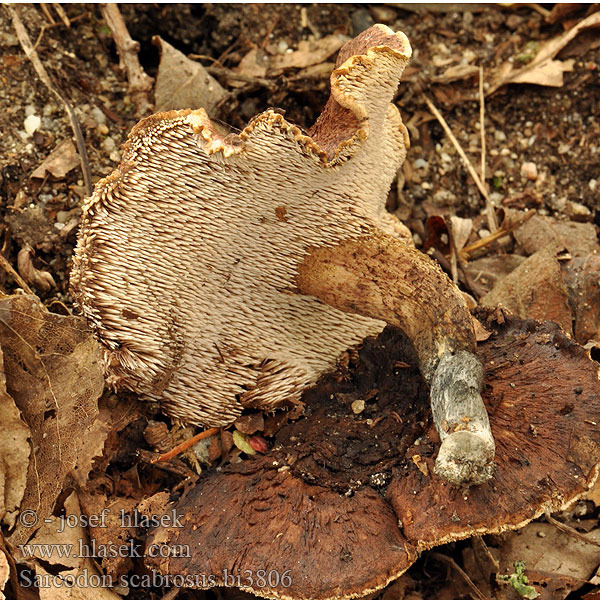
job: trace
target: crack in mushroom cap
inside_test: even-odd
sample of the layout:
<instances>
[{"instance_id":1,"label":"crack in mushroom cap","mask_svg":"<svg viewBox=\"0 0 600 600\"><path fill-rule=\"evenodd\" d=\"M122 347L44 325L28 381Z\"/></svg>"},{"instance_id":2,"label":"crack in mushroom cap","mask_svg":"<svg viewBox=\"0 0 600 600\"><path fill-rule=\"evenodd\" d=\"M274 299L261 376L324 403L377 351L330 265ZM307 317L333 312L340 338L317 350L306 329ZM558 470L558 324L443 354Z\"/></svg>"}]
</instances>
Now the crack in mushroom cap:
<instances>
[{"instance_id":1,"label":"crack in mushroom cap","mask_svg":"<svg viewBox=\"0 0 600 600\"><path fill-rule=\"evenodd\" d=\"M328 600L360 597L381 588L403 573L423 550L467 537L519 528L545 512L564 509L595 484L600 460L600 431L595 421L600 411L600 387L597 364L554 323L522 320L484 309L477 314L493 334L477 348L485 368L487 386L483 394L497 446L495 479L467 490L452 486L434 474L436 435L433 425L418 422L429 413L416 370L389 368L399 360L414 364L414 356L386 332L365 344L376 350L360 349L362 367L324 379L304 395L309 415L279 431L271 453L204 474L173 505L182 516L183 527L159 527L150 534L147 544L186 545L194 550L192 557L146 558L146 566L173 575L205 573L224 586L223 571L256 573L259 568L289 574L289 585L245 586L248 591L269 598ZM369 390L378 392L369 397L371 424L364 414L355 415L350 407L351 397L365 397ZM373 478L387 470L389 485ZM374 372L370 379L360 374L363 368ZM344 482L351 493L339 493Z\"/></svg>"},{"instance_id":2,"label":"crack in mushroom cap","mask_svg":"<svg viewBox=\"0 0 600 600\"><path fill-rule=\"evenodd\" d=\"M308 136L271 109L258 116L238 135L220 136L203 110L162 113L143 120L132 130L118 169L99 183L85 205L71 279L73 296L103 342L108 384L137 392L147 399L161 401L166 411L189 422L220 426L235 419L243 405L270 407L294 399L323 372L332 368L339 353L385 327L382 321L341 312L311 297L295 293L294 280L298 267L311 248L333 245L380 231L399 237L407 230L384 209L387 192L408 147L408 134L392 101L411 50L405 35L378 24L345 46L331 78L331 98Z\"/></svg>"}]
</instances>

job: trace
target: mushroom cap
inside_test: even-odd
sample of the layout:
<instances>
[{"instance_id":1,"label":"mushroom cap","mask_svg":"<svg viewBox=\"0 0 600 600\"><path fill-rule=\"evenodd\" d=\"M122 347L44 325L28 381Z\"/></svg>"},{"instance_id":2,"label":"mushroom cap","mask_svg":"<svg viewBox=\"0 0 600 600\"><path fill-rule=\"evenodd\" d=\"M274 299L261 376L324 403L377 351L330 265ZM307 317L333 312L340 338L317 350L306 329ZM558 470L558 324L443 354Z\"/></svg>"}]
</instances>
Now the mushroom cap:
<instances>
[{"instance_id":1,"label":"mushroom cap","mask_svg":"<svg viewBox=\"0 0 600 600\"><path fill-rule=\"evenodd\" d=\"M334 367L338 354L384 327L383 321L343 312L295 291L295 274L311 248L331 246L379 231L398 237L406 230L384 209L387 192L409 144L397 108L391 103L411 51L406 35L377 24L341 49L339 63L331 76L331 100L308 136L271 109L255 118L239 135L220 136L203 110L161 113L141 121L130 134L121 163L113 174L99 182L85 205L71 277L72 296L93 325L103 345L108 384L139 393L146 399L161 401L166 412L192 423L220 426L234 420L244 406L270 407L295 399L324 372Z\"/></svg>"},{"instance_id":2,"label":"mushroom cap","mask_svg":"<svg viewBox=\"0 0 600 600\"><path fill-rule=\"evenodd\" d=\"M146 559L147 566L172 575L201 573L214 576L212 584L231 585L223 573L256 574L261 570L289 575L283 584L241 578L241 587L262 597L322 600L359 597L381 588L408 569L422 550L469 536L520 528L546 510L562 509L588 490L597 477L600 454L600 431L595 421L600 411L598 367L579 346L565 336L556 324L505 317L500 313L479 313L493 334L478 346L478 354L485 366L487 387L483 393L496 443L497 474L490 482L465 490L453 487L433 473L437 440L427 405L427 392L417 368L402 365L417 362L405 336L389 327L378 337L365 340L357 367L328 376L304 394L309 416L283 428L277 435L272 452L202 476L174 506L182 516L183 528L157 528L149 537L148 544L184 544L193 550L190 558ZM350 407L355 399L364 399L367 408L356 416Z\"/></svg>"}]
</instances>

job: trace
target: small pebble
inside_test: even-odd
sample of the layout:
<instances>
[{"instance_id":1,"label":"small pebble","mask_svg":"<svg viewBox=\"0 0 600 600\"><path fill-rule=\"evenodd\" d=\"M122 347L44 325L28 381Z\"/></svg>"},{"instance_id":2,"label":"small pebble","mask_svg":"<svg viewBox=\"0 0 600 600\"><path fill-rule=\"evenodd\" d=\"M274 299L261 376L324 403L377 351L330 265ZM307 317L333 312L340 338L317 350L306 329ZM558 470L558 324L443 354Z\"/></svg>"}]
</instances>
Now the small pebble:
<instances>
[{"instance_id":1,"label":"small pebble","mask_svg":"<svg viewBox=\"0 0 600 600\"><path fill-rule=\"evenodd\" d=\"M57 223L64 224L66 223L69 217L69 212L67 211L59 211L56 215L56 219Z\"/></svg>"},{"instance_id":2,"label":"small pebble","mask_svg":"<svg viewBox=\"0 0 600 600\"><path fill-rule=\"evenodd\" d=\"M428 163L425 159L421 158L419 158L414 161L413 166L416 169L426 168L428 167Z\"/></svg>"},{"instance_id":3,"label":"small pebble","mask_svg":"<svg viewBox=\"0 0 600 600\"><path fill-rule=\"evenodd\" d=\"M499 142L505 142L507 138L505 133L504 132L500 130L496 130L494 133L494 139Z\"/></svg>"},{"instance_id":4,"label":"small pebble","mask_svg":"<svg viewBox=\"0 0 600 600\"><path fill-rule=\"evenodd\" d=\"M587 217L591 215L590 209L586 206L580 203L576 202L569 202L569 210L570 214L574 217Z\"/></svg>"},{"instance_id":5,"label":"small pebble","mask_svg":"<svg viewBox=\"0 0 600 600\"><path fill-rule=\"evenodd\" d=\"M378 4L370 6L370 11L376 22L381 23L390 23L395 20L397 15L395 10L393 8Z\"/></svg>"},{"instance_id":6,"label":"small pebble","mask_svg":"<svg viewBox=\"0 0 600 600\"><path fill-rule=\"evenodd\" d=\"M534 181L537 180L538 172L536 164L532 162L524 162L521 167L521 175L530 181Z\"/></svg>"},{"instance_id":7,"label":"small pebble","mask_svg":"<svg viewBox=\"0 0 600 600\"><path fill-rule=\"evenodd\" d=\"M111 137L107 137L102 143L102 146L103 150L110 154L115 148L116 146L115 142Z\"/></svg>"},{"instance_id":8,"label":"small pebble","mask_svg":"<svg viewBox=\"0 0 600 600\"><path fill-rule=\"evenodd\" d=\"M570 145L565 143L561 143L558 148L558 154L565 154L569 152L571 148L571 146Z\"/></svg>"},{"instance_id":9,"label":"small pebble","mask_svg":"<svg viewBox=\"0 0 600 600\"><path fill-rule=\"evenodd\" d=\"M41 118L36 115L29 115L24 121L24 129L28 136L32 136L35 131L40 127L41 122Z\"/></svg>"},{"instance_id":10,"label":"small pebble","mask_svg":"<svg viewBox=\"0 0 600 600\"><path fill-rule=\"evenodd\" d=\"M356 400L351 403L351 408L354 414L359 414L364 411L365 406L365 402L362 400Z\"/></svg>"},{"instance_id":11,"label":"small pebble","mask_svg":"<svg viewBox=\"0 0 600 600\"><path fill-rule=\"evenodd\" d=\"M96 107L94 107L90 112L90 113L92 117L98 125L103 125L106 121L106 117L105 115L100 108Z\"/></svg>"},{"instance_id":12,"label":"small pebble","mask_svg":"<svg viewBox=\"0 0 600 600\"><path fill-rule=\"evenodd\" d=\"M596 189L597 185L597 180L595 179L590 179L588 183L589 190L590 189L593 193Z\"/></svg>"}]
</instances>

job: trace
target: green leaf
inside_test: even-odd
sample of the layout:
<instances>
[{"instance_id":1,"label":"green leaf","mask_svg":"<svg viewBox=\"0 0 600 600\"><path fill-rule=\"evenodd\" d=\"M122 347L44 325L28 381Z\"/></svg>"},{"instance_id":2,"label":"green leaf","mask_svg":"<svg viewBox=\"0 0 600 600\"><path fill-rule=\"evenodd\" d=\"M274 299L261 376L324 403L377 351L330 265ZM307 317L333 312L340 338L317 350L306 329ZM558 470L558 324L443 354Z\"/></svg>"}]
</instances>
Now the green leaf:
<instances>
[{"instance_id":1,"label":"green leaf","mask_svg":"<svg viewBox=\"0 0 600 600\"><path fill-rule=\"evenodd\" d=\"M524 561L515 561L514 566L515 572L509 576L501 575L498 576L499 580L508 581L522 599L533 600L539 596L539 595L533 586L528 585L529 581L527 577L524 573L525 569L525 565Z\"/></svg>"},{"instance_id":2,"label":"green leaf","mask_svg":"<svg viewBox=\"0 0 600 600\"><path fill-rule=\"evenodd\" d=\"M257 454L253 447L249 444L248 440L248 436L234 429L233 434L233 442L237 448L248 455L252 455Z\"/></svg>"}]
</instances>

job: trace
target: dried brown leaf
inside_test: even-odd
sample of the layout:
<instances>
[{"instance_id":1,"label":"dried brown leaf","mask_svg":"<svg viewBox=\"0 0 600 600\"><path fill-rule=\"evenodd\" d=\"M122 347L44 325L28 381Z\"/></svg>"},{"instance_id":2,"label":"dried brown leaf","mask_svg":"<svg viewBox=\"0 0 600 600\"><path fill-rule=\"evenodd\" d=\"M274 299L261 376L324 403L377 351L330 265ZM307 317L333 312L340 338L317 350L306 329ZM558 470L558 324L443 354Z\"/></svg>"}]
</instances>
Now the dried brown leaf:
<instances>
[{"instance_id":1,"label":"dried brown leaf","mask_svg":"<svg viewBox=\"0 0 600 600\"><path fill-rule=\"evenodd\" d=\"M433 78L433 82L446 84L461 80L477 77L479 73L479 68L473 65L467 65L455 65L451 66L442 74Z\"/></svg>"},{"instance_id":2,"label":"dried brown leaf","mask_svg":"<svg viewBox=\"0 0 600 600\"><path fill-rule=\"evenodd\" d=\"M338 50L350 38L340 34L332 34L315 41L300 41L297 50L290 53L272 57L270 60L270 68L276 70L292 68L304 68L322 63Z\"/></svg>"},{"instance_id":3,"label":"dried brown leaf","mask_svg":"<svg viewBox=\"0 0 600 600\"><path fill-rule=\"evenodd\" d=\"M568 296L557 255L563 248L550 244L530 257L502 280L487 294L480 301L481 305L493 308L499 306L507 309L513 314L522 318L532 318L544 321L549 320L558 323L566 333L572 335L572 316L568 300Z\"/></svg>"},{"instance_id":4,"label":"dried brown leaf","mask_svg":"<svg viewBox=\"0 0 600 600\"><path fill-rule=\"evenodd\" d=\"M74 145L70 140L65 140L58 145L54 150L35 170L30 177L34 178L43 179L48 173L57 179L64 179L69 172L79 166L80 160Z\"/></svg>"},{"instance_id":5,"label":"dried brown leaf","mask_svg":"<svg viewBox=\"0 0 600 600\"><path fill-rule=\"evenodd\" d=\"M9 565L7 561L6 554L0 549L0 600L5 600L6 596L4 595L3 591L8 580L10 575L10 570Z\"/></svg>"},{"instance_id":6,"label":"dried brown leaf","mask_svg":"<svg viewBox=\"0 0 600 600\"><path fill-rule=\"evenodd\" d=\"M598 566L598 547L565 534L549 523L533 522L518 532L507 533L498 553L501 574L508 574L514 571L513 565L516 560L523 560L526 565L526 572L531 584L542 583L547 585L536 588L540 594L540 600L555 600L566 597L569 593L579 588L593 576ZM600 541L600 528L585 535L596 542Z\"/></svg>"},{"instance_id":7,"label":"dried brown leaf","mask_svg":"<svg viewBox=\"0 0 600 600\"><path fill-rule=\"evenodd\" d=\"M49 272L37 269L33 263L34 249L27 243L19 252L17 258L17 265L19 273L27 283L41 290L46 292L53 288L57 288L53 277Z\"/></svg>"},{"instance_id":8,"label":"dried brown leaf","mask_svg":"<svg viewBox=\"0 0 600 600\"><path fill-rule=\"evenodd\" d=\"M264 417L262 413L255 413L238 417L234 423L235 429L244 434L251 435L258 431L263 431L265 423L264 422Z\"/></svg>"},{"instance_id":9,"label":"dried brown leaf","mask_svg":"<svg viewBox=\"0 0 600 600\"><path fill-rule=\"evenodd\" d=\"M30 430L35 451L29 464L26 489L20 510L34 510L40 522L51 514L57 497L63 487L65 477L75 466L78 452L84 438L98 411L97 402L105 385L99 345L87 328L85 320L78 317L57 315L47 312L36 296L10 296L0 301L0 345L3 350L7 391L13 398ZM11 538L13 544L21 543L32 535L32 530L18 524Z\"/></svg>"},{"instance_id":10,"label":"dried brown leaf","mask_svg":"<svg viewBox=\"0 0 600 600\"><path fill-rule=\"evenodd\" d=\"M587 256L575 257L565 265L565 277L575 321L575 339L584 346L589 340L600 340L600 296L598 292L600 279L600 254L591 254Z\"/></svg>"},{"instance_id":11,"label":"dried brown leaf","mask_svg":"<svg viewBox=\"0 0 600 600\"><path fill-rule=\"evenodd\" d=\"M101 468L107 465L112 456L105 456L104 450L108 439L116 438L117 434L141 415L140 403L130 398L125 399L117 403L107 403L103 397L99 404L99 411L98 415L82 439L78 450L76 464L70 474L72 479L83 489L86 485L89 475L94 466Z\"/></svg>"},{"instance_id":12,"label":"dried brown leaf","mask_svg":"<svg viewBox=\"0 0 600 600\"><path fill-rule=\"evenodd\" d=\"M155 108L156 112L178 109L193 108L191 109L204 108L209 115L218 102L225 96L226 92L222 87L207 71L201 64L189 59L182 53L158 36L154 36L153 43L161 50L161 57L155 87Z\"/></svg>"},{"instance_id":13,"label":"dried brown leaf","mask_svg":"<svg viewBox=\"0 0 600 600\"><path fill-rule=\"evenodd\" d=\"M238 65L234 70L237 73L250 77L256 77L261 78L266 76L269 65L269 57L264 50L257 48L253 48L244 56Z\"/></svg>"},{"instance_id":14,"label":"dried brown leaf","mask_svg":"<svg viewBox=\"0 0 600 600\"><path fill-rule=\"evenodd\" d=\"M540 49L535 57L524 67L515 69L512 63L505 63L500 69L486 94L491 94L502 86L511 83L529 83L548 86L559 87L563 85L563 72L573 68L573 60L563 61L553 60L558 53L584 29L600 26L600 13L594 13L581 21L568 31L546 42Z\"/></svg>"},{"instance_id":15,"label":"dried brown leaf","mask_svg":"<svg viewBox=\"0 0 600 600\"><path fill-rule=\"evenodd\" d=\"M497 283L510 273L527 259L523 256L511 254L500 254L495 256L484 257L470 262L463 267L465 271L471 279L471 284L480 295L484 295L493 289Z\"/></svg>"},{"instance_id":16,"label":"dried brown leaf","mask_svg":"<svg viewBox=\"0 0 600 600\"><path fill-rule=\"evenodd\" d=\"M471 218L466 219L456 216L451 216L450 221L451 227L449 227L449 233L451 233L453 245L457 252L463 249L469 238L473 229L473 223Z\"/></svg>"},{"instance_id":17,"label":"dried brown leaf","mask_svg":"<svg viewBox=\"0 0 600 600\"><path fill-rule=\"evenodd\" d=\"M25 491L30 452L29 438L31 434L28 426L24 423L12 397L7 393L6 388L3 354L0 350L0 518L9 528L13 527L16 516L15 511L19 507ZM0 577L0 586L2 582Z\"/></svg>"},{"instance_id":18,"label":"dried brown leaf","mask_svg":"<svg viewBox=\"0 0 600 600\"><path fill-rule=\"evenodd\" d=\"M600 253L600 246L597 239L595 227L592 223L579 223L571 221L558 221L554 218L535 215L514 232L514 237L526 254L532 254L550 243L566 247L572 256L585 256L595 253Z\"/></svg>"},{"instance_id":19,"label":"dried brown leaf","mask_svg":"<svg viewBox=\"0 0 600 600\"><path fill-rule=\"evenodd\" d=\"M96 519L101 525L88 528L90 540L97 548L126 547L137 533L137 529L133 525L135 521L128 519L138 503L134 498L117 498L110 500L103 494L90 495L80 491L79 495L82 511L89 519ZM133 566L133 553L128 551L117 555L101 556L97 557L97 561L101 566L103 571L116 581L121 576L126 574Z\"/></svg>"}]
</instances>

